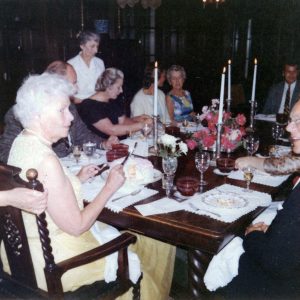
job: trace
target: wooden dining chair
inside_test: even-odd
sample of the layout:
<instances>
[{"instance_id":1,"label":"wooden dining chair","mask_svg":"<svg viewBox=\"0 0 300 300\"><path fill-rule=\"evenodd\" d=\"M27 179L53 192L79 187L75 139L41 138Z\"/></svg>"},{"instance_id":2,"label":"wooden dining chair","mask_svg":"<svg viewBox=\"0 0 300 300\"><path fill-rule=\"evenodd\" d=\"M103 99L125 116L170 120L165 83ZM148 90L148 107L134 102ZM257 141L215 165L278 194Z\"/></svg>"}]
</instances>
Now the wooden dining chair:
<instances>
[{"instance_id":1,"label":"wooden dining chair","mask_svg":"<svg viewBox=\"0 0 300 300\"><path fill-rule=\"evenodd\" d=\"M32 299L38 299L43 297L54 299L114 299L118 296L133 288L133 299L140 299L140 279L135 285L129 280L129 276L127 250L128 246L136 241L136 237L128 233L124 233L120 236L103 245L61 262L56 263L52 252L51 243L47 227L46 214L44 213L36 217L45 264L44 272L47 284L48 292L43 291L38 288L27 238L22 216L21 210L10 206L5 207L0 207L0 239L5 248L10 268L11 274L7 274L3 270L0 274L0 281L5 280L15 287L25 289L33 294ZM73 268L87 264L104 257L118 250L118 265L117 280L107 284L103 280L88 286L84 286L73 292L63 293L61 278L64 273ZM23 187L32 188L42 191L42 185L36 180L37 176L36 170L30 169L27 173L28 183L22 180L19 176L21 169L15 167L0 163L0 192L18 187Z\"/></svg>"}]
</instances>

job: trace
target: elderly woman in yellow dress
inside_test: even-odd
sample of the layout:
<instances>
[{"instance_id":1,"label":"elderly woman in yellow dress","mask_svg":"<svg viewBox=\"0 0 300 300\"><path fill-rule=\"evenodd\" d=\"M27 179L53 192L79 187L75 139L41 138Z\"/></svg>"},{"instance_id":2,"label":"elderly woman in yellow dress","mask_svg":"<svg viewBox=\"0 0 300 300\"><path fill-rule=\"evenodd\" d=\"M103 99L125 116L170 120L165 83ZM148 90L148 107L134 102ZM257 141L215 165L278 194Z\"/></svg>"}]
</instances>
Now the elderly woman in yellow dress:
<instances>
[{"instance_id":1,"label":"elderly woman in yellow dress","mask_svg":"<svg viewBox=\"0 0 300 300\"><path fill-rule=\"evenodd\" d=\"M25 179L25 173L28 168L36 168L38 172L38 178L48 191L47 221L55 259L58 262L93 248L99 245L89 229L95 222L97 217L109 199L125 180L122 166L118 165L112 169L104 186L99 192L91 204L84 208L81 196L81 184L97 172L97 167L93 165L86 166L75 176L62 166L58 158L51 148L52 144L61 138L66 137L73 117L69 110L69 97L72 93L73 88L71 84L58 75L43 74L30 76L23 84L17 94L15 112L25 129L15 140L12 146L8 162L10 164L22 168L21 178ZM141 284L141 299L166 299L170 288L174 259L174 247L142 236L138 236L138 241L133 247L139 256L144 277ZM70 291L104 278L105 261L104 259L71 270L62 277L63 291ZM43 290L47 290L43 269L44 263L34 215L23 212L24 220L28 238L38 285ZM7 272L7 263L3 248L0 254ZM121 299L129 299L131 292L127 292ZM105 223L100 226L105 227Z\"/></svg>"}]
</instances>

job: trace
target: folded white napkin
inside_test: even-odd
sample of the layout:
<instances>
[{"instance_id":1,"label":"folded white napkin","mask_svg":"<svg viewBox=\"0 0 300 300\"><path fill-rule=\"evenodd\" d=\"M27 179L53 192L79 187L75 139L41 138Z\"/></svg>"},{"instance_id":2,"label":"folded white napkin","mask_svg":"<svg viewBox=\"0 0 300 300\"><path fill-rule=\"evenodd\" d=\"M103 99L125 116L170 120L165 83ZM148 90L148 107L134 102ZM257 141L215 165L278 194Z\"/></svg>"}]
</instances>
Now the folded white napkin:
<instances>
[{"instance_id":1,"label":"folded white napkin","mask_svg":"<svg viewBox=\"0 0 300 300\"><path fill-rule=\"evenodd\" d=\"M255 115L254 119L259 120L271 122L276 122L276 115L274 114L259 114Z\"/></svg>"},{"instance_id":2,"label":"folded white napkin","mask_svg":"<svg viewBox=\"0 0 300 300\"><path fill-rule=\"evenodd\" d=\"M120 232L115 228L111 226L97 221L91 228L90 230L94 237L100 244L104 244L119 236L120 236ZM106 261L104 274L104 278L107 283L111 282L116 280L117 276L118 262L118 253L117 252L105 257ZM141 274L140 262L139 257L135 253L128 249L128 256L129 274L130 280L135 284L139 278Z\"/></svg>"},{"instance_id":3,"label":"folded white napkin","mask_svg":"<svg viewBox=\"0 0 300 300\"><path fill-rule=\"evenodd\" d=\"M149 140L148 142L144 139L128 139L130 138L121 141L123 142L121 143L125 144L129 146L129 151L131 151L134 146L134 145L137 141L137 145L134 151L134 154L137 155L144 157L148 157L148 149L150 145L149 144Z\"/></svg>"},{"instance_id":4,"label":"folded white napkin","mask_svg":"<svg viewBox=\"0 0 300 300\"><path fill-rule=\"evenodd\" d=\"M115 212L120 212L125 208L131 205L158 193L158 191L147 188L138 185L130 184L125 183L112 197L106 204L107 208ZM105 183L101 176L97 176L92 182L87 182L82 185L82 193L83 197L86 201L91 202L103 187ZM140 190L142 190L138 194L134 195L130 195L127 194ZM126 195L128 196L115 201L111 201L114 199Z\"/></svg>"},{"instance_id":5,"label":"folded white napkin","mask_svg":"<svg viewBox=\"0 0 300 300\"><path fill-rule=\"evenodd\" d=\"M238 275L238 268L240 256L245 252L242 245L242 238L236 237L228 244L216 255L214 256L209 265L204 277L204 282L208 290L215 291L217 288L226 286L234 277ZM275 202L271 203L269 207L253 221L253 224L260 222L263 222L269 226L277 214L277 210L279 210L282 202Z\"/></svg>"},{"instance_id":6,"label":"folded white napkin","mask_svg":"<svg viewBox=\"0 0 300 300\"><path fill-rule=\"evenodd\" d=\"M232 222L236 220L242 216L254 210L259 206L268 206L271 202L271 197L269 194L255 191L247 192L242 188L228 184L225 184L221 186L208 191L202 194L197 194L192 197L181 204L185 210L194 213L201 215L206 215L217 220L225 222ZM233 204L226 207L217 204L217 201L210 201L214 199L233 199Z\"/></svg>"},{"instance_id":7,"label":"folded white napkin","mask_svg":"<svg viewBox=\"0 0 300 300\"><path fill-rule=\"evenodd\" d=\"M182 210L183 209L182 205L178 202L172 199L166 197L159 200L151 202L151 203L140 205L135 205L135 208L144 216L167 213L175 211Z\"/></svg>"},{"instance_id":8,"label":"folded white napkin","mask_svg":"<svg viewBox=\"0 0 300 300\"><path fill-rule=\"evenodd\" d=\"M255 170L252 182L257 183L264 185L275 187L279 185L288 178L289 175L278 176L272 175L269 174L258 170ZM239 180L244 180L243 173L241 170L237 170L239 171L235 171L231 172L228 178Z\"/></svg>"}]
</instances>

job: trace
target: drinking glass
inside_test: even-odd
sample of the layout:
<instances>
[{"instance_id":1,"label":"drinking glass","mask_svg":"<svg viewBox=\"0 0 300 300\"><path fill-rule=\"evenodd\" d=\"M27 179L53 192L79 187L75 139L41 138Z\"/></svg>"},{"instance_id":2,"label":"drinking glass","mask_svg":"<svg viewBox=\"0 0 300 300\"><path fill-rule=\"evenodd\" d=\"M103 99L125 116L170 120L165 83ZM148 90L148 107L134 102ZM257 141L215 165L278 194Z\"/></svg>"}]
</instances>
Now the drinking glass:
<instances>
[{"instance_id":1,"label":"drinking glass","mask_svg":"<svg viewBox=\"0 0 300 300\"><path fill-rule=\"evenodd\" d=\"M184 128L184 132L186 132L186 129L189 125L189 121L185 119L184 119L182 123L182 125Z\"/></svg>"},{"instance_id":2,"label":"drinking glass","mask_svg":"<svg viewBox=\"0 0 300 300\"><path fill-rule=\"evenodd\" d=\"M178 163L177 157L166 156L168 157L162 157L162 164L163 170L166 175L165 182L166 193L167 197L169 197L171 193L173 186L174 175L177 169Z\"/></svg>"},{"instance_id":3,"label":"drinking glass","mask_svg":"<svg viewBox=\"0 0 300 300\"><path fill-rule=\"evenodd\" d=\"M198 130L200 123L201 125L201 120L199 112L198 114L194 116L194 120L197 126L196 130L197 129Z\"/></svg>"},{"instance_id":4,"label":"drinking glass","mask_svg":"<svg viewBox=\"0 0 300 300\"><path fill-rule=\"evenodd\" d=\"M208 169L210 162L210 157L209 153L205 152L197 152L195 156L195 165L197 169L200 173L200 186L206 185L207 183L207 182L203 180L203 173Z\"/></svg>"},{"instance_id":5,"label":"drinking glass","mask_svg":"<svg viewBox=\"0 0 300 300\"><path fill-rule=\"evenodd\" d=\"M148 141L148 137L151 131L152 131L152 127L148 124L144 124L143 129L142 127L141 132L146 140L147 143Z\"/></svg>"},{"instance_id":6,"label":"drinking glass","mask_svg":"<svg viewBox=\"0 0 300 300\"><path fill-rule=\"evenodd\" d=\"M274 138L275 142L275 147L274 151L275 156L277 156L278 150L278 146L277 144L280 137L282 137L284 130L281 125L278 124L274 124L272 127L272 137Z\"/></svg>"},{"instance_id":7,"label":"drinking glass","mask_svg":"<svg viewBox=\"0 0 300 300\"><path fill-rule=\"evenodd\" d=\"M73 146L73 150L72 152L74 157L76 161L76 164L80 163L79 162L79 161L81 154L81 146L77 145L75 145Z\"/></svg>"},{"instance_id":8,"label":"drinking glass","mask_svg":"<svg viewBox=\"0 0 300 300\"><path fill-rule=\"evenodd\" d=\"M247 192L253 192L250 189L250 184L252 180L254 175L253 172L254 174L254 169L251 167L249 166L242 168L244 179L246 182L246 189L243 190Z\"/></svg>"},{"instance_id":9,"label":"drinking glass","mask_svg":"<svg viewBox=\"0 0 300 300\"><path fill-rule=\"evenodd\" d=\"M83 144L83 151L88 158L90 164L90 160L93 155L94 155L96 148L96 143L94 142L90 142L90 141L88 142Z\"/></svg>"},{"instance_id":10,"label":"drinking glass","mask_svg":"<svg viewBox=\"0 0 300 300\"><path fill-rule=\"evenodd\" d=\"M254 153L258 150L259 144L259 139L258 137L253 135L248 135L250 136L245 137L244 142L244 147L247 151L249 156L253 156Z\"/></svg>"}]
</instances>

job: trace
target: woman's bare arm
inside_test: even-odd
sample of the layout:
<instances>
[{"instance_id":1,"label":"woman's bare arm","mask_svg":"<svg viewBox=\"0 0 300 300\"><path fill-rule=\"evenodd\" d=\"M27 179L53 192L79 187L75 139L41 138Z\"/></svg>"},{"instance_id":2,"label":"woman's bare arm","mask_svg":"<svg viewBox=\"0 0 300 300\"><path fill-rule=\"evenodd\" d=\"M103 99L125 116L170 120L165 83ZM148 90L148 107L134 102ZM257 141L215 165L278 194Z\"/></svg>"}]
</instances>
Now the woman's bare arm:
<instances>
[{"instance_id":1,"label":"woman's bare arm","mask_svg":"<svg viewBox=\"0 0 300 300\"><path fill-rule=\"evenodd\" d=\"M124 182L124 175L122 167L118 166L112 170L110 175L105 185L95 198L94 201L82 210L79 209L73 188L68 178L65 174L58 160L55 156L50 155L42 161L41 165L38 169L39 175L39 180L41 180L48 191L48 206L47 211L50 215L58 227L71 235L78 236L89 229L93 224L108 200L113 194Z\"/></svg>"}]
</instances>

